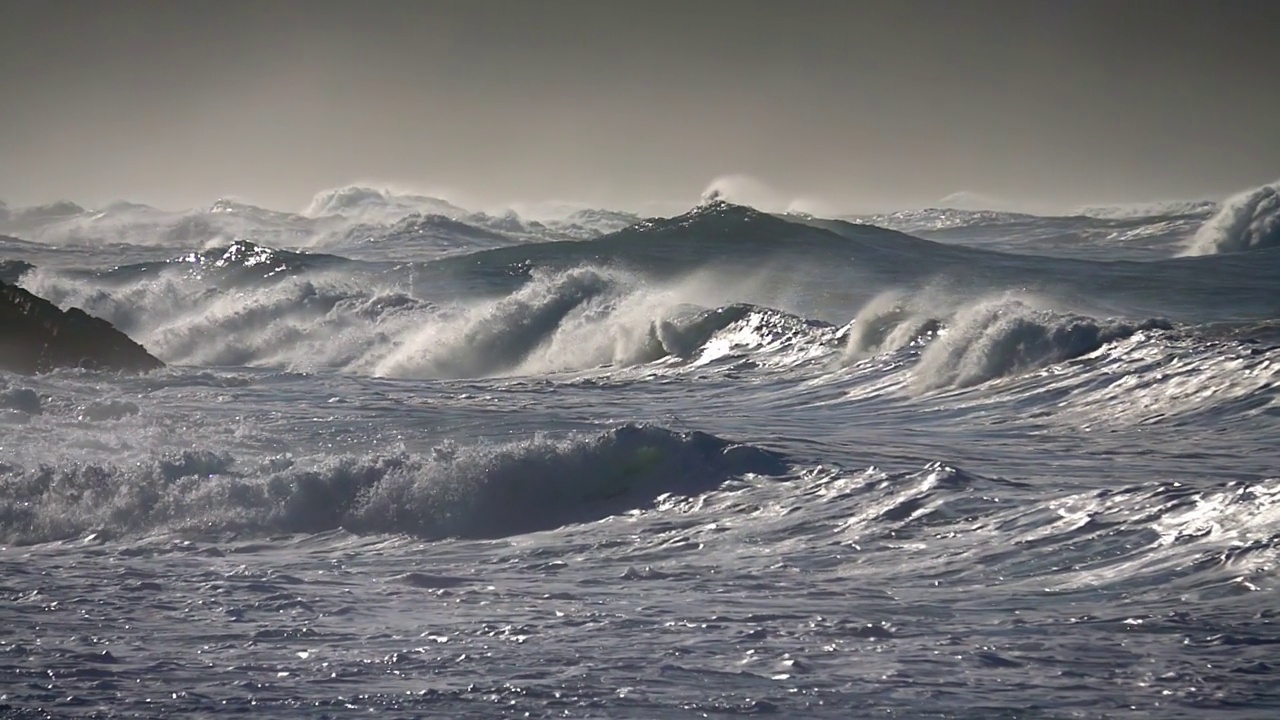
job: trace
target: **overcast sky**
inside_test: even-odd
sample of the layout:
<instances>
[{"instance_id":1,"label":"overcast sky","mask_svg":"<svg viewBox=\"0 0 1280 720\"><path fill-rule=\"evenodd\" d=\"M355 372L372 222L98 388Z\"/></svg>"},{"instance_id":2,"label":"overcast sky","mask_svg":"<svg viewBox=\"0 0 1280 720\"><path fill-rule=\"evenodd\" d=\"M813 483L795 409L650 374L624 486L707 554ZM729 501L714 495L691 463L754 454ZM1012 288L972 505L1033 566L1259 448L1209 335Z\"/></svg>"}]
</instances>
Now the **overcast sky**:
<instances>
[{"instance_id":1,"label":"overcast sky","mask_svg":"<svg viewBox=\"0 0 1280 720\"><path fill-rule=\"evenodd\" d=\"M1280 177L1280 93L1276 89L1280 2L1015 0L859 1L459 0L448 2L201 2L73 2L0 0L0 197L15 205L69 198L91 206L121 197L171 207L199 206L228 195L279 209L302 209L317 190L361 181L422 190L477 208L551 199L639 209L649 203L691 205L715 177L734 173L755 178L780 199L848 211L928 204L962 190L1020 205L1074 206L1082 203L1218 196Z\"/></svg>"}]
</instances>

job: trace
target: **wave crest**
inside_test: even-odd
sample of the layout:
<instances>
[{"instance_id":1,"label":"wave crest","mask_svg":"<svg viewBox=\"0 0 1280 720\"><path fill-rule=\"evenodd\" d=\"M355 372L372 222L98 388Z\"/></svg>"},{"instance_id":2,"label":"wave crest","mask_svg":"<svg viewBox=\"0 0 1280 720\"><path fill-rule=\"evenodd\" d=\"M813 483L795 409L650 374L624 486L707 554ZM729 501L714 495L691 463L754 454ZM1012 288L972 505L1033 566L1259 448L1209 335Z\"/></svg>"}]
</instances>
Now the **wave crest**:
<instances>
[{"instance_id":1,"label":"wave crest","mask_svg":"<svg viewBox=\"0 0 1280 720\"><path fill-rule=\"evenodd\" d=\"M402 377L472 377L498 374L518 368L536 350L552 341L574 310L590 315L597 309L583 306L603 296L614 296L619 292L620 278L605 271L589 268L581 268L558 274L537 274L532 281L514 293L493 303L471 308L457 322L431 325L407 340L377 367L375 374Z\"/></svg>"},{"instance_id":2,"label":"wave crest","mask_svg":"<svg viewBox=\"0 0 1280 720\"><path fill-rule=\"evenodd\" d=\"M1023 373L1086 355L1113 341L1127 337L1141 330L1172 329L1167 321L1153 319L1135 323L1116 319L1100 320L1083 316L1038 309L1018 300L1002 300L977 304L959 312L935 341L924 349L916 369L916 385L923 390L970 387L1004 376Z\"/></svg>"},{"instance_id":3,"label":"wave crest","mask_svg":"<svg viewBox=\"0 0 1280 720\"><path fill-rule=\"evenodd\" d=\"M662 494L695 495L748 475L780 476L788 473L788 462L781 454L699 432L674 432L656 426L625 425L608 431L560 438L538 437L502 445L440 446L432 455L323 459L310 468L291 467L292 461L277 459L244 473L230 455L193 450L129 467L82 465L24 471L5 467L6 481L0 484L0 536L5 542L30 543L72 538L91 533L113 536L171 530L206 532L319 532L336 529L369 534L406 533L425 538L461 537L492 538L556 528L651 506Z\"/></svg>"},{"instance_id":4,"label":"wave crest","mask_svg":"<svg viewBox=\"0 0 1280 720\"><path fill-rule=\"evenodd\" d=\"M1134 321L1115 319L1103 320L1039 307L1033 298L1004 297L979 301L947 310L945 300L924 295L915 298L887 292L865 305L849 328L844 354L846 363L919 345L920 349L912 380L918 391L972 387L998 378L1028 372L1092 353L1105 345L1143 330L1172 329L1171 323L1161 319Z\"/></svg>"},{"instance_id":5,"label":"wave crest","mask_svg":"<svg viewBox=\"0 0 1280 720\"><path fill-rule=\"evenodd\" d=\"M1223 204L1221 209L1202 226L1192 238L1184 255L1193 256L1238 252L1280 246L1280 181L1261 186L1232 197Z\"/></svg>"},{"instance_id":6,"label":"wave crest","mask_svg":"<svg viewBox=\"0 0 1280 720\"><path fill-rule=\"evenodd\" d=\"M876 297L860 310L849 329L845 350L845 360L853 361L881 353L897 350L937 332L941 326L940 322L922 311L909 297L897 292L887 292Z\"/></svg>"},{"instance_id":7,"label":"wave crest","mask_svg":"<svg viewBox=\"0 0 1280 720\"><path fill-rule=\"evenodd\" d=\"M467 211L442 199L420 195L400 193L387 189L377 189L364 186L353 185L325 191L316 194L304 212L305 216L315 218L330 216L356 217L391 221L412 213L435 214L457 219L467 215Z\"/></svg>"}]
</instances>

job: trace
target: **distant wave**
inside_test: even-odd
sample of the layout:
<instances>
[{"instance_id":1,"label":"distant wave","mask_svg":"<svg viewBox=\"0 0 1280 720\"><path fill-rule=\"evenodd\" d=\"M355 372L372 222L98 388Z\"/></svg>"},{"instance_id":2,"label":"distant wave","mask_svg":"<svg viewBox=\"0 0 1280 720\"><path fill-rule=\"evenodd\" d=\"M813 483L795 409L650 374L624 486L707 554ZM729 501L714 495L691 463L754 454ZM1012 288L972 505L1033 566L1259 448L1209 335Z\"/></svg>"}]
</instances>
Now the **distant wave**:
<instances>
[{"instance_id":1,"label":"distant wave","mask_svg":"<svg viewBox=\"0 0 1280 720\"><path fill-rule=\"evenodd\" d=\"M249 277L264 278L297 273L311 269L335 266L351 262L345 258L329 254L290 251L241 240L222 246L214 246L198 252L191 252L168 260L166 264L171 267L182 268L192 277L203 277L218 273L239 278ZM117 277L135 272L145 273L157 267L153 264L144 263L114 269L109 274Z\"/></svg>"},{"instance_id":2,"label":"distant wave","mask_svg":"<svg viewBox=\"0 0 1280 720\"><path fill-rule=\"evenodd\" d=\"M391 254L400 261L426 261L454 255L508 246L529 239L528 234L502 232L476 223L475 216L468 216L465 222L442 215L413 213L389 224L359 222L341 231L317 238L312 247L320 246L357 257L383 257Z\"/></svg>"},{"instance_id":3,"label":"distant wave","mask_svg":"<svg viewBox=\"0 0 1280 720\"><path fill-rule=\"evenodd\" d=\"M446 261L459 272L490 271L497 267L536 266L565 268L586 263L606 263L656 276L685 274L692 268L709 266L764 269L777 266L804 265L810 270L833 269L842 272L861 266L891 278L947 267L960 260L982 261L990 252L933 242L892 230L840 221L796 216L777 216L714 198L680 216L644 220L615 233L584 242L529 243L486 251Z\"/></svg>"},{"instance_id":4,"label":"distant wave","mask_svg":"<svg viewBox=\"0 0 1280 720\"><path fill-rule=\"evenodd\" d=\"M389 222L412 213L441 215L455 219L461 218L469 212L443 199L363 186L353 185L317 193L304 212L306 216L315 218L333 215L352 216L378 221Z\"/></svg>"},{"instance_id":5,"label":"distant wave","mask_svg":"<svg viewBox=\"0 0 1280 720\"><path fill-rule=\"evenodd\" d=\"M1217 206L1205 211L1204 206L1084 209L1068 216L1043 216L1008 212L932 209L896 212L882 215L846 218L852 221L873 224L936 241L1019 254L1087 259L1109 258L1113 259L1156 260L1174 256Z\"/></svg>"},{"instance_id":6,"label":"distant wave","mask_svg":"<svg viewBox=\"0 0 1280 720\"><path fill-rule=\"evenodd\" d=\"M1218 202L1210 200L1184 200L1180 201L1160 201L1112 205L1086 206L1074 209L1068 214L1105 219L1162 218L1185 216L1207 216L1217 211L1221 207Z\"/></svg>"},{"instance_id":7,"label":"distant wave","mask_svg":"<svg viewBox=\"0 0 1280 720\"><path fill-rule=\"evenodd\" d=\"M743 207L724 201L744 198L766 208L796 210L791 203L779 204L765 185L748 192L758 182L748 178L726 177L713 184L703 202L690 213L675 218L645 220L631 213L585 208L525 218L515 212L472 212L440 198L360 185L345 186L317 193L304 213L272 211L226 197L205 208L179 211L164 210L137 203L115 202L95 210L66 201L30 208L4 208L0 215L0 231L52 245L93 247L108 244L190 249L242 240L282 248L324 247L357 251L364 257L405 247L400 259L430 260L445 255L522 243L594 239L635 229L669 228L694 219L702 232L715 229L699 219L714 213L725 226L743 216ZM870 224L946 242L1012 252L1089 258L1100 255L1149 259L1171 255L1217 205L1209 200L1084 208L1065 218L983 209L986 205L935 208L847 218L857 224ZM1239 245L1239 241L1197 240L1195 255ZM794 224L823 219L795 213L778 219ZM749 222L758 225L775 216L750 208ZM1268 240L1245 240L1247 247L1266 247ZM1249 237L1228 229L1224 236Z\"/></svg>"},{"instance_id":8,"label":"distant wave","mask_svg":"<svg viewBox=\"0 0 1280 720\"><path fill-rule=\"evenodd\" d=\"M246 241L269 246L294 249L318 247L393 253L400 260L427 260L451 254L526 242L593 239L633 224L640 219L631 214L599 209L581 209L562 217L534 220L522 217L512 210L496 214L468 211L437 198L352 186L318 194L305 214L278 212L228 198L219 199L206 208L173 212L135 203L117 202L95 211L70 203L19 210L0 215L0 230L49 246L73 246L91 248L105 244L188 249Z\"/></svg>"},{"instance_id":9,"label":"distant wave","mask_svg":"<svg viewBox=\"0 0 1280 720\"><path fill-rule=\"evenodd\" d=\"M166 530L200 532L319 532L338 528L360 533L407 533L426 538L460 537L493 538L550 529L648 507L662 494L696 495L747 475L781 476L789 472L786 458L777 453L698 432L675 432L654 426L624 425L611 430L560 437L537 437L505 444L445 445L429 456L332 457L294 468L292 460L276 458L256 467L242 467L231 455L195 450L128 466L74 464L26 469L0 466L0 541L23 544L78 537L91 533L112 537Z\"/></svg>"},{"instance_id":10,"label":"distant wave","mask_svg":"<svg viewBox=\"0 0 1280 720\"><path fill-rule=\"evenodd\" d=\"M183 211L169 211L135 203L115 202L99 210L91 210L69 203L59 205L57 210L24 211L12 214L8 221L0 223L0 229L43 244L84 246L123 245L192 248L215 242L228 243L239 239L268 244L301 246L310 244L313 238L331 233L340 227L338 223L326 223L297 215L269 210L221 198L208 208Z\"/></svg>"},{"instance_id":11,"label":"distant wave","mask_svg":"<svg viewBox=\"0 0 1280 720\"><path fill-rule=\"evenodd\" d=\"M909 233L927 231L936 231L977 226L989 226L1031 221L1036 219L1040 216L1003 211L948 208L926 208L922 209L905 210L875 215L847 216L843 218L853 222L870 224Z\"/></svg>"},{"instance_id":12,"label":"distant wave","mask_svg":"<svg viewBox=\"0 0 1280 720\"><path fill-rule=\"evenodd\" d=\"M1204 224L1191 240L1184 254L1192 256L1239 252L1280 246L1280 181L1261 186L1235 196L1223 203L1221 210Z\"/></svg>"},{"instance_id":13,"label":"distant wave","mask_svg":"<svg viewBox=\"0 0 1280 720\"><path fill-rule=\"evenodd\" d=\"M627 212L602 209L583 208L576 211L562 218L557 218L547 221L570 232L575 228L581 228L579 234L583 236L596 236L619 231L643 220L640 216Z\"/></svg>"},{"instance_id":14,"label":"distant wave","mask_svg":"<svg viewBox=\"0 0 1280 720\"><path fill-rule=\"evenodd\" d=\"M7 220L18 225L64 219L87 213L85 208L73 202L64 200L52 203L16 209L10 209L7 214Z\"/></svg>"}]
</instances>

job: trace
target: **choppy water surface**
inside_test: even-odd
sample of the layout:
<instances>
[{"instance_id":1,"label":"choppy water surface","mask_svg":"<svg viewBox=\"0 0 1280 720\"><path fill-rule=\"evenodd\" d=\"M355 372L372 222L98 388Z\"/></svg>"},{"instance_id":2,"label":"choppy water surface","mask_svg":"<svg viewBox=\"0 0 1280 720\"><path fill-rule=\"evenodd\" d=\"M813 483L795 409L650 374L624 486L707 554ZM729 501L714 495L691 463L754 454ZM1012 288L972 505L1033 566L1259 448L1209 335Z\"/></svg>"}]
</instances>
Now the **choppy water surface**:
<instances>
[{"instance_id":1,"label":"choppy water surface","mask_svg":"<svg viewBox=\"0 0 1280 720\"><path fill-rule=\"evenodd\" d=\"M65 370L37 378L0 375L0 708L13 717L167 717L260 711L272 717L692 717L772 713L795 717L1267 717L1278 711L1276 565L1280 536L1277 249L1267 238L1267 193L1162 214L1057 218L938 211L869 219L904 231L709 204L681 217L620 228L635 219L602 212L548 224L467 214L417 198L382 198L384 215L367 213L370 198L349 189L299 217L227 205L200 215L30 215L0 247L6 280L109 319L172 366L137 378ZM101 248L102 231L128 245Z\"/></svg>"}]
</instances>

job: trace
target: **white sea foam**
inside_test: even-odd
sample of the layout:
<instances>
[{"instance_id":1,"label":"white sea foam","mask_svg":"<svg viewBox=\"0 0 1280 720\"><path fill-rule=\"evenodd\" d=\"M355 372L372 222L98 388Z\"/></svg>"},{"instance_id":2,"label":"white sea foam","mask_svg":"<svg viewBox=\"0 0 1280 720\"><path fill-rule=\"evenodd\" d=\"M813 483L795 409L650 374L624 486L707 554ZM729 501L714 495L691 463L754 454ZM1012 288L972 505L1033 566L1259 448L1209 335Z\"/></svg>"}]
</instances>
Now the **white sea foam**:
<instances>
[{"instance_id":1,"label":"white sea foam","mask_svg":"<svg viewBox=\"0 0 1280 720\"><path fill-rule=\"evenodd\" d=\"M1257 187L1237 195L1224 202L1220 210L1204 224L1191 240L1184 254L1189 256L1228 253L1280 246L1280 182Z\"/></svg>"}]
</instances>

